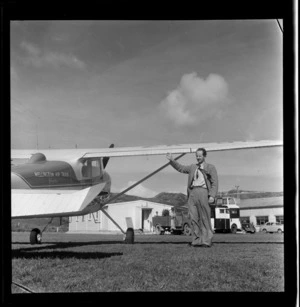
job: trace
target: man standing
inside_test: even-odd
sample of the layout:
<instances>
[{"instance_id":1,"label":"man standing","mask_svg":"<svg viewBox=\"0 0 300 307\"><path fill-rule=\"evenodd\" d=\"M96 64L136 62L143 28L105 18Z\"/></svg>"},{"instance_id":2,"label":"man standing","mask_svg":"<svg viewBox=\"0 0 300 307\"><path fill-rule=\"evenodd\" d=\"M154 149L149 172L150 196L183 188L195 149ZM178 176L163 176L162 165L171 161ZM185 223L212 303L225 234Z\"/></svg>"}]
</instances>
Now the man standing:
<instances>
[{"instance_id":1,"label":"man standing","mask_svg":"<svg viewBox=\"0 0 300 307\"><path fill-rule=\"evenodd\" d=\"M188 184L187 189L189 214L191 219L192 233L192 243L188 245L195 247L211 247L212 245L213 232L211 224L211 210L209 204L213 204L217 194L218 188L218 177L216 169L214 165L206 163L205 160L207 153L204 148L198 148L196 151L196 159L198 163L187 166L182 165L173 159L172 154L167 154L167 157L170 161L170 165L179 172L188 174Z\"/></svg>"}]
</instances>

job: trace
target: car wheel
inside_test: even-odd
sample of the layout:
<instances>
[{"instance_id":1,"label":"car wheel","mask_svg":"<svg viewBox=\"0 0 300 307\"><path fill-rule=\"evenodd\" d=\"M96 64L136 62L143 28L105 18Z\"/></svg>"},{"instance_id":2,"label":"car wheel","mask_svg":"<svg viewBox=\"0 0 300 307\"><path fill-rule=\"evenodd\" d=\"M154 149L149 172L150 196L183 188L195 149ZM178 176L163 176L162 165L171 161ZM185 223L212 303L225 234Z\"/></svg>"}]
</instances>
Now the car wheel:
<instances>
[{"instance_id":1,"label":"car wheel","mask_svg":"<svg viewBox=\"0 0 300 307\"><path fill-rule=\"evenodd\" d=\"M277 233L282 233L282 231L283 230L279 229L278 228Z\"/></svg>"},{"instance_id":2,"label":"car wheel","mask_svg":"<svg viewBox=\"0 0 300 307\"><path fill-rule=\"evenodd\" d=\"M164 232L161 226L161 224L160 226L159 224L155 226L155 232L157 235L161 235L165 233Z\"/></svg>"},{"instance_id":3,"label":"car wheel","mask_svg":"<svg viewBox=\"0 0 300 307\"><path fill-rule=\"evenodd\" d=\"M267 233L267 230L265 229L261 230L265 233Z\"/></svg>"},{"instance_id":4,"label":"car wheel","mask_svg":"<svg viewBox=\"0 0 300 307\"><path fill-rule=\"evenodd\" d=\"M32 245L37 244L41 244L42 239L42 235L41 231L37 228L33 229L32 229L30 233L30 242Z\"/></svg>"},{"instance_id":5,"label":"car wheel","mask_svg":"<svg viewBox=\"0 0 300 307\"><path fill-rule=\"evenodd\" d=\"M231 233L235 234L237 231L237 227L234 223L231 227Z\"/></svg>"},{"instance_id":6,"label":"car wheel","mask_svg":"<svg viewBox=\"0 0 300 307\"><path fill-rule=\"evenodd\" d=\"M184 235L189 236L193 233L192 232L190 226L187 224L185 224L183 228L183 231Z\"/></svg>"}]
</instances>

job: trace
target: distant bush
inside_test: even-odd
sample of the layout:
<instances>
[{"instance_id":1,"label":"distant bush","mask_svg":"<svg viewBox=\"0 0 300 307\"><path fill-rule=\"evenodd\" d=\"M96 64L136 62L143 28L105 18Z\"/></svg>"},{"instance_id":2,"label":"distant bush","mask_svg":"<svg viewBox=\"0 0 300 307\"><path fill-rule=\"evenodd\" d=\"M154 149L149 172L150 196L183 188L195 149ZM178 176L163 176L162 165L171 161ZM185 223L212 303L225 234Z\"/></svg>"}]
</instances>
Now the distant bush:
<instances>
[{"instance_id":1,"label":"distant bush","mask_svg":"<svg viewBox=\"0 0 300 307\"><path fill-rule=\"evenodd\" d=\"M164 209L162 212L162 216L169 216L170 214L169 210L168 209Z\"/></svg>"}]
</instances>

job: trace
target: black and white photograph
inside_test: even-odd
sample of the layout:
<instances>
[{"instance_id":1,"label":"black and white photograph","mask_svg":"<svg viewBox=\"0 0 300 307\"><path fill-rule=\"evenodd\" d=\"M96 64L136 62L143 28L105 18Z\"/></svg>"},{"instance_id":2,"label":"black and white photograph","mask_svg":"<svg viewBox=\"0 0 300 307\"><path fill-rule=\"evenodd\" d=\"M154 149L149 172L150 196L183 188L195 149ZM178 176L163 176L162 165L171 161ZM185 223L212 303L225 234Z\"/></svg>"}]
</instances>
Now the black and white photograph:
<instances>
[{"instance_id":1,"label":"black and white photograph","mask_svg":"<svg viewBox=\"0 0 300 307\"><path fill-rule=\"evenodd\" d=\"M43 294L68 293L176 293L232 292L281 293L286 292L285 267L285 244L286 234L284 192L284 117L283 40L285 27L283 19L212 19L198 20L180 19L142 20L136 19L62 20L10 20L10 112L11 198L11 294L28 297L34 293Z\"/></svg>"}]
</instances>

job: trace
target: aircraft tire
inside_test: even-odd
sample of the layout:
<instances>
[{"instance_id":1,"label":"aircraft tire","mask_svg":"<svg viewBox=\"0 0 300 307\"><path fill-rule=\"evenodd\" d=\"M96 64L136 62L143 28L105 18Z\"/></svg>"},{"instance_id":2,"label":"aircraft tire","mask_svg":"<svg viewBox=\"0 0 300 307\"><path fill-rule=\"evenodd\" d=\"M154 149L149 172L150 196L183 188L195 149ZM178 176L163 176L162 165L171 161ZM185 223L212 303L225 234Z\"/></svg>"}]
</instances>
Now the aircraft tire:
<instances>
[{"instance_id":1,"label":"aircraft tire","mask_svg":"<svg viewBox=\"0 0 300 307\"><path fill-rule=\"evenodd\" d=\"M30 242L32 245L37 244L41 244L42 240L42 235L41 231L37 228L33 229L32 229L30 233Z\"/></svg>"},{"instance_id":2,"label":"aircraft tire","mask_svg":"<svg viewBox=\"0 0 300 307\"><path fill-rule=\"evenodd\" d=\"M134 232L133 228L128 228L126 232L124 243L127 244L134 244Z\"/></svg>"}]
</instances>

